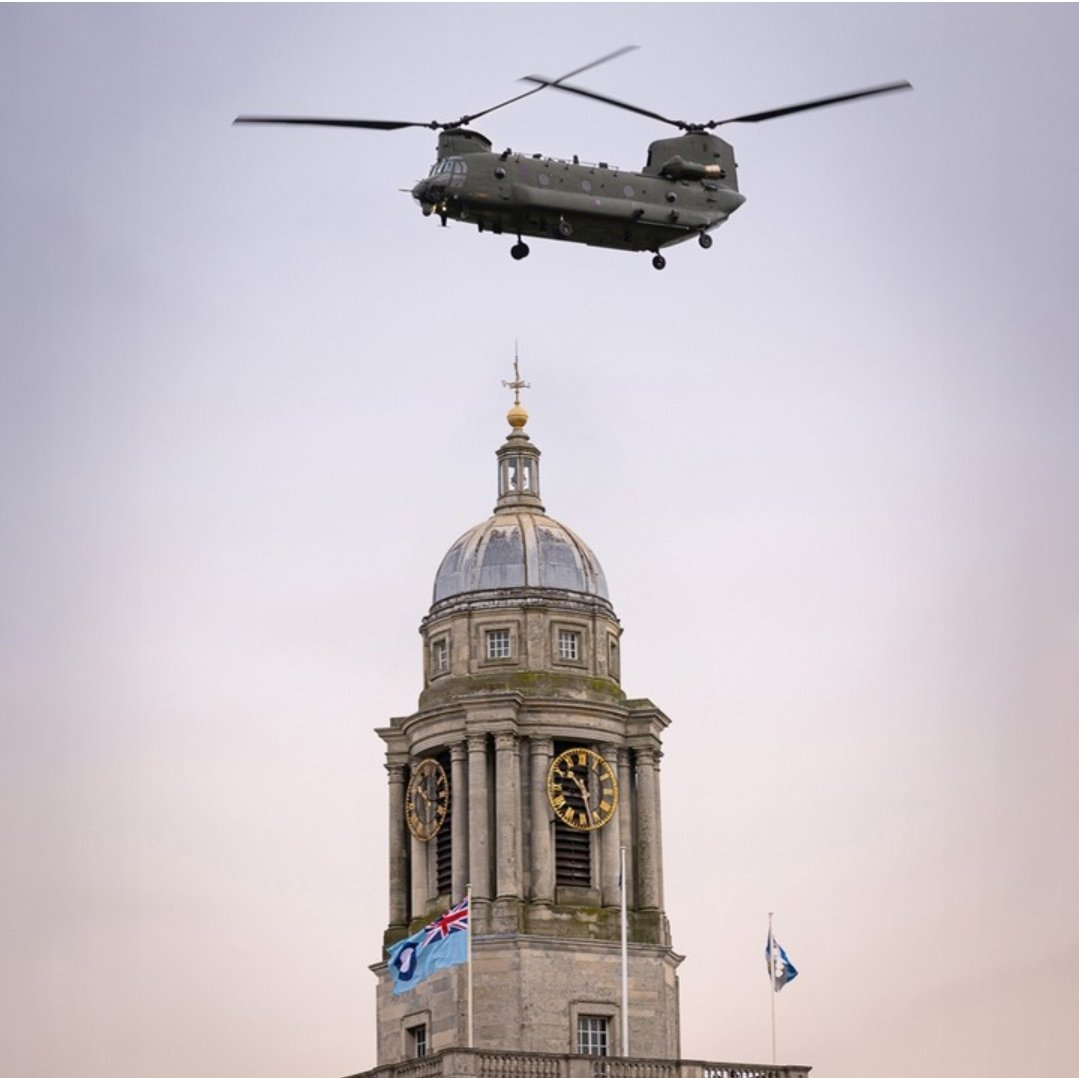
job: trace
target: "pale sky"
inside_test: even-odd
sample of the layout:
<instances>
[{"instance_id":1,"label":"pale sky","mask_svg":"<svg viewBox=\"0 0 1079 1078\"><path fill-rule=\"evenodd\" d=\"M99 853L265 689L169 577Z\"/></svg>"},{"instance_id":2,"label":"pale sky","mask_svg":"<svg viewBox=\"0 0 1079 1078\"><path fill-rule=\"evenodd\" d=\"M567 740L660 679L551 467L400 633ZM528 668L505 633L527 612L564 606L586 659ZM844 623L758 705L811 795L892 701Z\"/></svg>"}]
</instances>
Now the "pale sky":
<instances>
[{"instance_id":1,"label":"pale sky","mask_svg":"<svg viewBox=\"0 0 1079 1078\"><path fill-rule=\"evenodd\" d=\"M763 951L768 911L801 976L778 996L779 1056L833 1078L1072 1073L1079 1048L1079 734L1079 287L1079 10L1073 5L402 5L1 7L0 458L3 462L0 798L4 861L0 1071L25 1078L339 1077L374 1065L374 975L387 914L385 774L374 728L414 709L421 682L418 628L442 553L491 510L516 340L548 509L595 549L624 627L623 685L672 717L663 763L667 907L681 966L683 1057L725 1061L769 1059L769 998ZM584 85L667 115L703 121L907 78L916 92L728 129L747 200L706 251L687 243L656 273L645 256L536 241L524 263L510 261L510 240L423 218L406 192L434 161L434 133L230 127L235 114L267 112L446 121L512 96L524 74L558 75L628 43L642 48L581 78ZM643 117L547 91L478 122L496 146L640 168L649 142L670 130Z\"/></svg>"}]
</instances>

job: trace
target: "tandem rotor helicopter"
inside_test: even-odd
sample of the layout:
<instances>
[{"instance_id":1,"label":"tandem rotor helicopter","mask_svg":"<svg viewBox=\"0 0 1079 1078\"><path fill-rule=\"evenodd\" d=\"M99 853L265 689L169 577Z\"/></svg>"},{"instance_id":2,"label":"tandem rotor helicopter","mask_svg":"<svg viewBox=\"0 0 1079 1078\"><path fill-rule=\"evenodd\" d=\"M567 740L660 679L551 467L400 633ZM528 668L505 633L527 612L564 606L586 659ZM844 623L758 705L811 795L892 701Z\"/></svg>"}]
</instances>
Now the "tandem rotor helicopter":
<instances>
[{"instance_id":1,"label":"tandem rotor helicopter","mask_svg":"<svg viewBox=\"0 0 1079 1078\"><path fill-rule=\"evenodd\" d=\"M697 123L683 122L565 82L569 79L637 48L629 45L553 80L535 75L521 79L534 87L481 111L452 121L402 121L242 115L234 124L293 124L391 131L415 126L439 131L436 161L427 176L411 189L424 215L476 225L479 231L517 236L509 254L517 261L526 257L530 250L523 237L553 239L612 249L653 252L652 265L659 271L667 264L661 250L696 237L702 248L712 247L712 234L745 200L738 187L733 146L710 132L725 124L758 122L827 106L911 88L910 82L901 81L755 113ZM491 140L468 125L479 118L547 88L583 96L673 126L682 133L651 142L644 167L639 173L610 167L607 163L591 164L505 150L495 153Z\"/></svg>"}]
</instances>

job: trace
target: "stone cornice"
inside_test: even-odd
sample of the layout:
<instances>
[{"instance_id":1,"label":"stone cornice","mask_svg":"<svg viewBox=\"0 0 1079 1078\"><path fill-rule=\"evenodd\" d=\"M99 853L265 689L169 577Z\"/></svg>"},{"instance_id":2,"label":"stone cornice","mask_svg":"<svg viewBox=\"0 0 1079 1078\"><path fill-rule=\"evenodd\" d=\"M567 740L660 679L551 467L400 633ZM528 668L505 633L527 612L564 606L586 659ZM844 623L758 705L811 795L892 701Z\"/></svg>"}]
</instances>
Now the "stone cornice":
<instances>
[{"instance_id":1,"label":"stone cornice","mask_svg":"<svg viewBox=\"0 0 1079 1078\"><path fill-rule=\"evenodd\" d=\"M601 614L618 624L618 619L610 602L600 596L579 592L530 586L526 587L465 593L447 598L434 604L421 623L419 631L424 634L444 620L456 615L479 611L509 608L570 610L578 613Z\"/></svg>"}]
</instances>

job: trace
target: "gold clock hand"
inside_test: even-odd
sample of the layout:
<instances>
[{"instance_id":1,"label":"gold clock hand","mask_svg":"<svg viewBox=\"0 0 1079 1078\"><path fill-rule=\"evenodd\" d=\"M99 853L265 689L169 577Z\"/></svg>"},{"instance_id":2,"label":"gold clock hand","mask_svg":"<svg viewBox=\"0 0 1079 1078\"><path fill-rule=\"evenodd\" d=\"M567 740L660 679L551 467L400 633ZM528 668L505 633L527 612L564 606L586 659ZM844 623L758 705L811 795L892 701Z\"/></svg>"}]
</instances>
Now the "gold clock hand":
<instances>
[{"instance_id":1,"label":"gold clock hand","mask_svg":"<svg viewBox=\"0 0 1079 1078\"><path fill-rule=\"evenodd\" d=\"M581 793L587 818L589 825L593 824L593 814L590 805L590 797L589 792L575 772L571 772L571 777Z\"/></svg>"}]
</instances>

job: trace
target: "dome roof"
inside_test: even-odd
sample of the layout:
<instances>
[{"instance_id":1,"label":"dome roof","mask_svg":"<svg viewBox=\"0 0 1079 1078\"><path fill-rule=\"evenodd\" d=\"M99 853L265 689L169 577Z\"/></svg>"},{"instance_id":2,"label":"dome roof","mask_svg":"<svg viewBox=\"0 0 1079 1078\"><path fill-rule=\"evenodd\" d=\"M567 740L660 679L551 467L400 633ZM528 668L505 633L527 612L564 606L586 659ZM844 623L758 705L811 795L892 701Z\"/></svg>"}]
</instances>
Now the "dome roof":
<instances>
[{"instance_id":1,"label":"dome roof","mask_svg":"<svg viewBox=\"0 0 1079 1078\"><path fill-rule=\"evenodd\" d=\"M606 583L601 566L590 548L568 528L541 512L524 508L514 512L504 509L468 531L455 542L443 559L436 576L433 599L435 603L464 593L514 588L556 589L593 595L609 601Z\"/></svg>"},{"instance_id":2,"label":"dome roof","mask_svg":"<svg viewBox=\"0 0 1079 1078\"><path fill-rule=\"evenodd\" d=\"M603 572L591 549L569 529L546 514L540 496L539 467L541 454L524 430L529 415L520 402L519 390L529 385L520 379L518 363L514 360L514 380L503 384L514 391L514 404L507 416L511 431L497 452L498 494L494 515L462 535L443 558L435 579L433 601L435 605L459 596L524 588L574 593L600 599L609 608L610 604Z\"/></svg>"}]
</instances>

